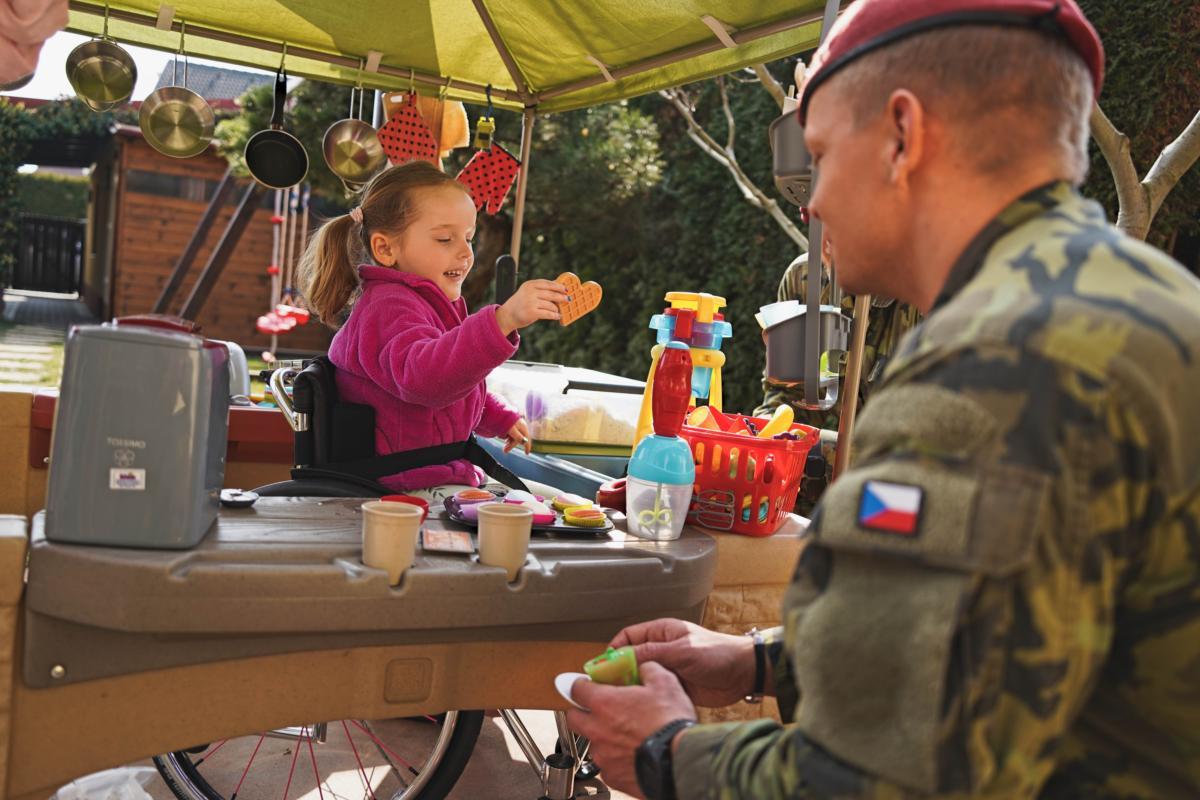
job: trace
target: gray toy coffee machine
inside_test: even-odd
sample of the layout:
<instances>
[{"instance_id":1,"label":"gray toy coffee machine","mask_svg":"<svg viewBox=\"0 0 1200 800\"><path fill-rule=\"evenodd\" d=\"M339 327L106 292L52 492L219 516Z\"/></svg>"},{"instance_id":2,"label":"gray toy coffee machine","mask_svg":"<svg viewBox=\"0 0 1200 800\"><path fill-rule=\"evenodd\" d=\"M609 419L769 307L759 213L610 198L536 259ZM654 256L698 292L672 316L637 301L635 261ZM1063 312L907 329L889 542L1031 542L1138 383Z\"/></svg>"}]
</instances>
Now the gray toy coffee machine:
<instances>
[{"instance_id":1,"label":"gray toy coffee machine","mask_svg":"<svg viewBox=\"0 0 1200 800\"><path fill-rule=\"evenodd\" d=\"M172 318L150 316L121 319L108 324L72 328L66 344L63 375L53 431L45 528L46 538L56 542L150 548L189 548L199 543L216 518L224 472L229 401L229 355L225 345L196 336L190 323Z\"/></svg>"}]
</instances>

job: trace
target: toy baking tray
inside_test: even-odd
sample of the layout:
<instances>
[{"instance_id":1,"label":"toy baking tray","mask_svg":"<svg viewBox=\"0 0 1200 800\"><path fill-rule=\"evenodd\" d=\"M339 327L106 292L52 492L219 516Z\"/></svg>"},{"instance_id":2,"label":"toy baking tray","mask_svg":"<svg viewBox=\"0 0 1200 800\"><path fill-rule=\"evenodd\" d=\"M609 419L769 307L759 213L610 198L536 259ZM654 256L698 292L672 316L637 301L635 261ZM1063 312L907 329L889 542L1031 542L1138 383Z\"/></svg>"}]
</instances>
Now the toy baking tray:
<instances>
[{"instance_id":1,"label":"toy baking tray","mask_svg":"<svg viewBox=\"0 0 1200 800\"><path fill-rule=\"evenodd\" d=\"M604 526L592 527L570 525L565 522L562 512L555 510L556 516L555 522L551 524L533 524L531 529L535 532L545 533L589 536L597 534L604 534L612 530L614 526L611 519L606 518ZM474 528L478 528L478 522L464 518L461 513L461 507L457 499L453 497L449 497L444 500L446 517L455 523Z\"/></svg>"}]
</instances>

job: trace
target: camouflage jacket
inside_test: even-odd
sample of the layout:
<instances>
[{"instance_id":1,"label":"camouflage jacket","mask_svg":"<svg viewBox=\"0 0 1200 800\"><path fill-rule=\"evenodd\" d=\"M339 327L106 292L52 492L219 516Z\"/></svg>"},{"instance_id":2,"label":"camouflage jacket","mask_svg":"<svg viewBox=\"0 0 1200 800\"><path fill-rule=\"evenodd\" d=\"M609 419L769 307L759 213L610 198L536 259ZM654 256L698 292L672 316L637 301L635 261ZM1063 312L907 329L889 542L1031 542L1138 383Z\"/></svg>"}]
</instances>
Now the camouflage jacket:
<instances>
[{"instance_id":1,"label":"camouflage jacket","mask_svg":"<svg viewBox=\"0 0 1200 800\"><path fill-rule=\"evenodd\" d=\"M674 760L680 798L905 798L909 797L1200 798L1200 335L1200 283L1170 258L1106 225L1102 209L1061 183L1027 193L990 223L961 256L931 314L902 344L855 431L856 460L819 503L808 545L784 601L784 641L773 646L781 703L796 721L696 726L682 736Z\"/></svg>"},{"instance_id":2,"label":"camouflage jacket","mask_svg":"<svg viewBox=\"0 0 1200 800\"><path fill-rule=\"evenodd\" d=\"M864 403L903 335L919 322L920 314L914 307L881 297L873 302L870 313L859 394L860 401ZM764 400L755 414L769 417L780 404L787 403L792 405L796 413L796 421L816 427L837 431L842 399L827 411L808 410L803 406L804 384L785 386L771 382L763 375ZM807 268L807 254L803 254L789 265L780 281L777 293L777 301L799 300L803 304L806 300ZM854 296L843 295L840 306L845 315L853 316ZM821 304L828 304L830 296L829 281L823 270L821 297ZM844 379L845 362L843 358L838 370Z\"/></svg>"}]
</instances>

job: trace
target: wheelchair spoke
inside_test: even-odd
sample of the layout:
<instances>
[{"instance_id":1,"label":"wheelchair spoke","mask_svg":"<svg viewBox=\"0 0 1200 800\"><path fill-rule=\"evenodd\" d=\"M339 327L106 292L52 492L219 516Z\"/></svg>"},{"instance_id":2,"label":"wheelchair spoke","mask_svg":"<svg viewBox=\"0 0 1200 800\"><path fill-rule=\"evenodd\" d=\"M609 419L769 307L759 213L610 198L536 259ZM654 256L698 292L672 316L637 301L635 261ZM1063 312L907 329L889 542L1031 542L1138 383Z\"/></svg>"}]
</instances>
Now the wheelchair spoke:
<instances>
[{"instance_id":1,"label":"wheelchair spoke","mask_svg":"<svg viewBox=\"0 0 1200 800\"><path fill-rule=\"evenodd\" d=\"M311 736L307 735L307 728L305 731L305 740L307 744L313 769L315 783L319 796L319 800L324 800L322 785L322 779L319 771L317 767L316 759Z\"/></svg>"},{"instance_id":2,"label":"wheelchair spoke","mask_svg":"<svg viewBox=\"0 0 1200 800\"><path fill-rule=\"evenodd\" d=\"M350 746L360 775L364 785L371 800L376 800L374 792L363 765L362 761L345 720L341 720L341 724L345 734L346 739Z\"/></svg>"},{"instance_id":3,"label":"wheelchair spoke","mask_svg":"<svg viewBox=\"0 0 1200 800\"><path fill-rule=\"evenodd\" d=\"M286 783L281 800L287 800L287 795L291 785L295 770L296 762L301 747L297 746L293 748L293 756ZM304 728L305 732L308 729Z\"/></svg>"},{"instance_id":4,"label":"wheelchair spoke","mask_svg":"<svg viewBox=\"0 0 1200 800\"><path fill-rule=\"evenodd\" d=\"M213 755L223 747L229 740L228 739L220 741L216 746L204 753L194 762L197 766L203 763L207 759Z\"/></svg>"},{"instance_id":5,"label":"wheelchair spoke","mask_svg":"<svg viewBox=\"0 0 1200 800\"><path fill-rule=\"evenodd\" d=\"M229 800L236 800L237 796L240 791L252 764L266 736L263 733L259 738L242 774Z\"/></svg>"}]
</instances>

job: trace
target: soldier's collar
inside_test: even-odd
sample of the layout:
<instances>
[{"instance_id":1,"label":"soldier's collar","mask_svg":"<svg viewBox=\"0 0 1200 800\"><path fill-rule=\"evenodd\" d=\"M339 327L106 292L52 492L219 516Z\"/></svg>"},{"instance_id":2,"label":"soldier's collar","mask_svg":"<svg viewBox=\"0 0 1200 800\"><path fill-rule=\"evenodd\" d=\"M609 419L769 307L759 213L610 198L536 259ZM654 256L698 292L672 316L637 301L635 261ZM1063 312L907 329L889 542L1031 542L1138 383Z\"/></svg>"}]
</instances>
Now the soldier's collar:
<instances>
[{"instance_id":1,"label":"soldier's collar","mask_svg":"<svg viewBox=\"0 0 1200 800\"><path fill-rule=\"evenodd\" d=\"M945 304L976 276L983 264L988 251L999 238L1031 219L1060 204L1076 193L1069 183L1062 181L1052 181L1027 192L1003 210L985 226L970 242L956 261L930 312Z\"/></svg>"}]
</instances>

